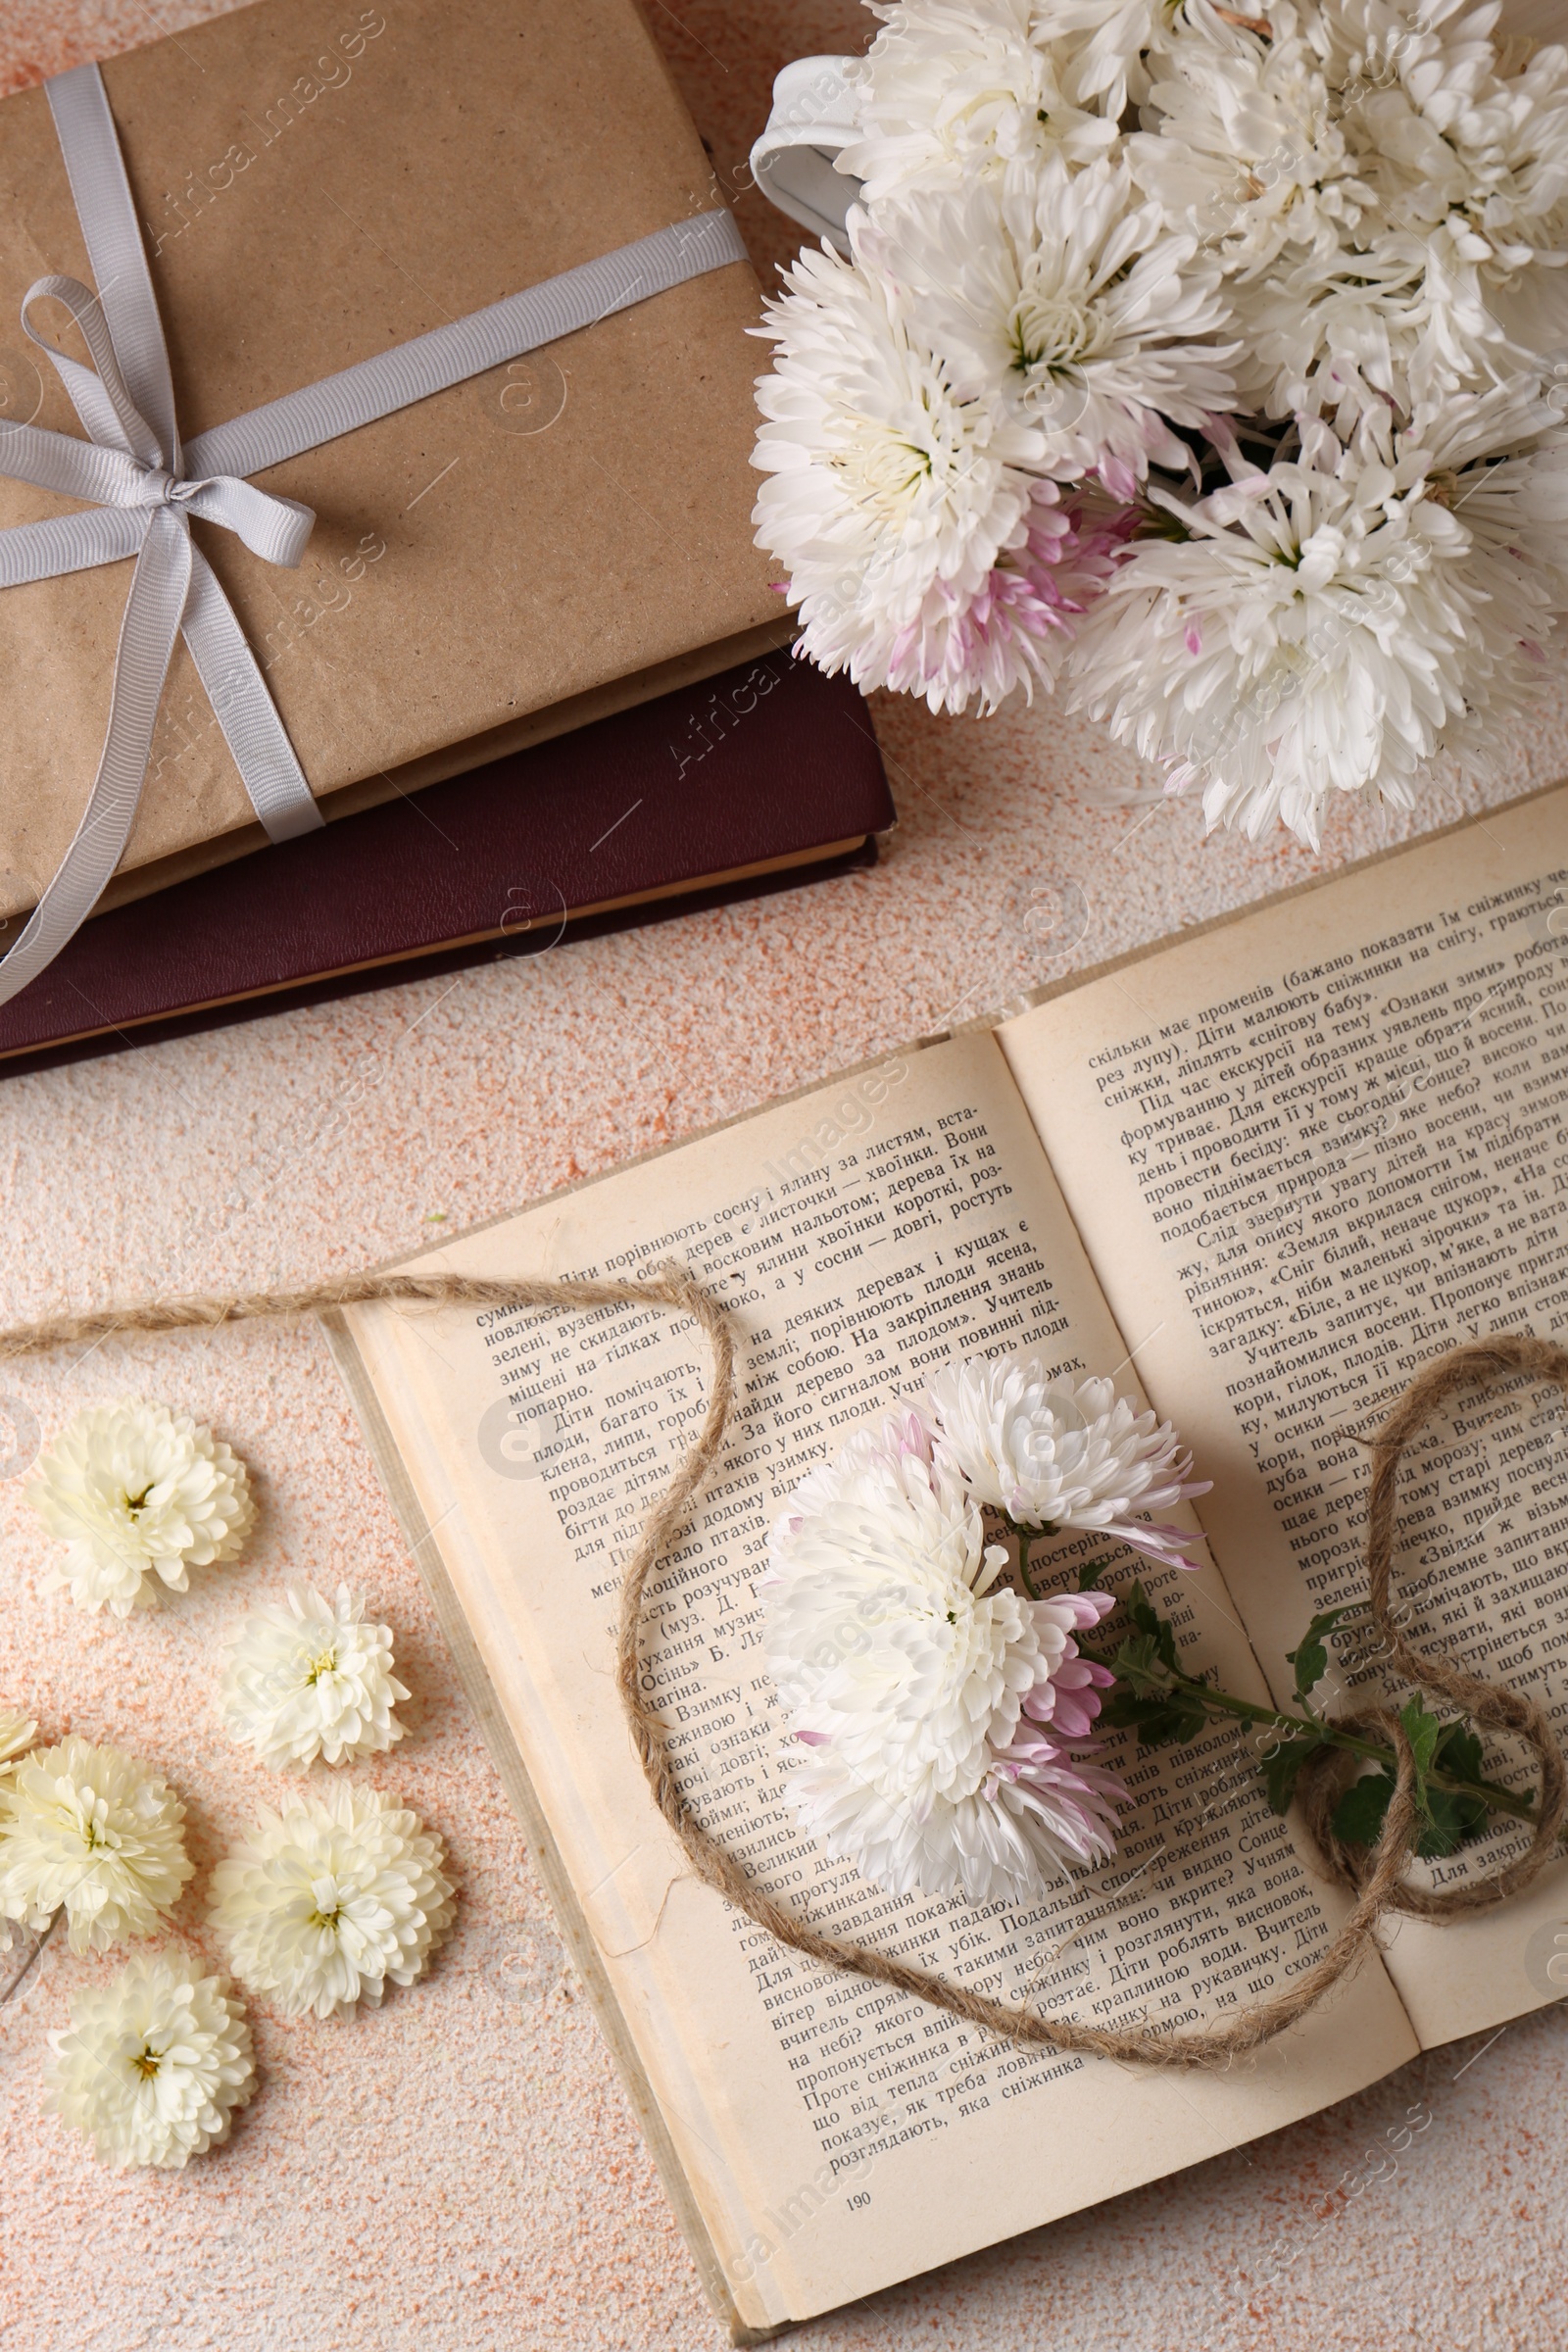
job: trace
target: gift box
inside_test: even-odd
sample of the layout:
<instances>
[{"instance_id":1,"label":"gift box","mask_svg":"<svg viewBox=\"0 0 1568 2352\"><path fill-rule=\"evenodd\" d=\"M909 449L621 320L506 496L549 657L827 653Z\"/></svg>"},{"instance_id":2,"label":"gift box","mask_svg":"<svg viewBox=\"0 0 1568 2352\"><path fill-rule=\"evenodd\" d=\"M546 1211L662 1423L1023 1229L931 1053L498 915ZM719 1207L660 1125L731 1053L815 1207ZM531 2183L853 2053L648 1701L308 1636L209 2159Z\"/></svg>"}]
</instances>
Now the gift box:
<instances>
[{"instance_id":1,"label":"gift box","mask_svg":"<svg viewBox=\"0 0 1568 2352\"><path fill-rule=\"evenodd\" d=\"M186 454L231 421L652 237L716 222L728 237L680 283L643 286L565 335L262 468L234 467L261 491L315 511L304 561L287 569L189 506L191 539L227 597L317 804L338 814L437 780L779 643L789 624L751 536L755 278L739 251L699 138L631 0L401 0L340 11L315 0L268 0L108 62L101 71L167 343L174 413ZM0 704L6 760L0 813L0 915L33 905L77 828L104 743L132 563L120 559L0 591ZM83 423L53 362L14 323L35 280L95 280L80 207L101 201L69 176L57 103L35 89L0 103L0 423L82 437ZM127 896L248 849L265 838L187 644L177 641L161 695L146 778L114 893ZM31 481L0 478L0 526L37 522L82 506ZM25 324L86 367L94 320L35 302Z\"/></svg>"}]
</instances>

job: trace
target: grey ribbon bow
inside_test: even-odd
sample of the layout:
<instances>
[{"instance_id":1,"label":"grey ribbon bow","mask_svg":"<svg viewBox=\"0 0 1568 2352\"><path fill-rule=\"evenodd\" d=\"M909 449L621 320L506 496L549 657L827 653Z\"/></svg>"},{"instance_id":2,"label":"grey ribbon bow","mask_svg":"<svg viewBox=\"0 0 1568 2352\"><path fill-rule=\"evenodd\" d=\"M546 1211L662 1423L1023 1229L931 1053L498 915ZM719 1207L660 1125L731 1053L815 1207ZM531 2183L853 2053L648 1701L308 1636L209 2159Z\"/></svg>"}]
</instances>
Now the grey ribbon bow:
<instances>
[{"instance_id":1,"label":"grey ribbon bow","mask_svg":"<svg viewBox=\"0 0 1568 2352\"><path fill-rule=\"evenodd\" d=\"M262 560L291 568L301 563L316 519L311 508L261 490L245 477L747 254L727 212L699 215L267 405L180 446L164 333L107 94L96 65L50 80L45 86L98 292L67 277L45 276L28 289L21 312L25 332L53 361L88 438L84 441L28 425L0 428L0 473L87 503L84 511L0 531L0 589L135 557L119 641L105 742L87 807L66 856L0 969L0 1005L44 969L90 913L123 855L150 760L154 727L176 637L183 635L257 813L274 842L315 828L323 820L232 607L188 530L191 515L232 530ZM30 313L47 298L66 305L86 342L91 368L59 353L34 330Z\"/></svg>"}]
</instances>

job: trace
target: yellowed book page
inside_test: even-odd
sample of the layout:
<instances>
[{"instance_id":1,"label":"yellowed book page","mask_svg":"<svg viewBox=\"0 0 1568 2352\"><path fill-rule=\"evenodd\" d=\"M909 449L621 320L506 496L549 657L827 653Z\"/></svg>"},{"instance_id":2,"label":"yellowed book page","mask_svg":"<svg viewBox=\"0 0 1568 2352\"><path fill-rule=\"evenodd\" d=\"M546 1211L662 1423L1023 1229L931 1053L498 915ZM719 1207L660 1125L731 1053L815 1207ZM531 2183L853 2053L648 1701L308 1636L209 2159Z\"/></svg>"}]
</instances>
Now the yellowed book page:
<instances>
[{"instance_id":1,"label":"yellowed book page","mask_svg":"<svg viewBox=\"0 0 1568 2352\"><path fill-rule=\"evenodd\" d=\"M1346 1432L1371 1430L1420 1363L1454 1343L1494 1329L1559 1333L1568 1319L1568 790L1558 789L1314 891L1145 958L1040 1006L998 1032L1106 1295L1156 1405L1180 1425L1215 1485L1202 1518L1278 1699L1294 1687L1287 1660L1312 1612L1363 1595L1365 1451ZM1568 1729L1568 1446L1561 1402L1524 1386L1438 1426L1405 1473L1396 1588L1415 1639L1544 1695ZM1558 1996L1568 1979L1568 1879L1555 1867L1529 1897L1466 1926L1398 1925L1388 1964L1425 2045L1489 2026ZM1501 1831L1428 1874L1447 1886L1496 1862L1515 1833ZM1349 1633L1340 1644L1340 1688L1365 1690L1379 1672ZM1498 1777L1529 1787L1513 1756Z\"/></svg>"},{"instance_id":2,"label":"yellowed book page","mask_svg":"<svg viewBox=\"0 0 1568 2352\"><path fill-rule=\"evenodd\" d=\"M624 1551L696 1428L708 1367L694 1329L656 1309L551 1317L373 1309L351 1316L356 1338L564 1859L742 2313L753 2326L810 2315L1270 2130L1373 2080L1416 2048L1398 2001L1376 1963L1331 2012L1226 2078L1138 2072L986 2038L931 2007L794 1957L692 1878L636 1766L612 1679L613 1618ZM963 1983L1084 2017L1179 2023L1236 2006L1307 1966L1331 1931L1311 1880L1228 1741L1218 1738L1134 1770L1140 1803L1117 1860L1024 1910L882 1895L818 1851L785 1800L786 1746L762 1664L759 1583L774 1509L846 1429L948 1353L1029 1341L1061 1365L1116 1371L1135 1394L1130 1366L993 1036L984 1034L912 1054L464 1238L420 1263L501 1274L640 1274L675 1251L731 1301L744 1337L744 1396L725 1462L659 1581L646 1681L677 1734L678 1769L701 1816L768 1886L825 1930L910 1955ZM1243 1690L1263 1687L1218 1576L1154 1577L1197 1652Z\"/></svg>"}]
</instances>

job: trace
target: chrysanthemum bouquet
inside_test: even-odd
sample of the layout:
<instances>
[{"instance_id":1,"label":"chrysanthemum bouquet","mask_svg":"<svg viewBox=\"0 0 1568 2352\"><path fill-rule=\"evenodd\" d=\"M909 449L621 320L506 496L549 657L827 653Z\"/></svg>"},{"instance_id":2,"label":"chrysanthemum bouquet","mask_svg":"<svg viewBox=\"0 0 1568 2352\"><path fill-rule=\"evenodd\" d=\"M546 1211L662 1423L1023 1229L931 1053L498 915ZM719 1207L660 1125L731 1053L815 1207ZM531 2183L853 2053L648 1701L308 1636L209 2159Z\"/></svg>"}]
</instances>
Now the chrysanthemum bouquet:
<instances>
[{"instance_id":1,"label":"chrysanthemum bouquet","mask_svg":"<svg viewBox=\"0 0 1568 2352\"><path fill-rule=\"evenodd\" d=\"M765 1658L793 1742L789 1793L799 1817L827 1852L889 1893L960 1894L975 1902L1029 1901L1070 1871L1111 1858L1129 1788L1097 1759L1105 1730L1133 1731L1142 1749L1188 1742L1218 1721L1247 1738L1270 1806L1283 1815L1304 1771L1340 1770L1332 1832L1346 1845L1376 1847L1397 1776L1394 1746L1364 1723L1333 1721L1321 1703L1332 1641L1365 1645L1367 1608L1342 1605L1314 1616L1293 1653L1295 1711L1226 1691L1181 1657L1175 1630L1136 1580L1123 1594L1104 1588L1122 1546L1164 1570L1195 1568L1199 1535L1151 1517L1207 1492L1173 1427L1116 1395L1110 1379L1060 1377L1027 1351L946 1364L922 1396L886 1409L799 1485L772 1529L763 1582ZM1440 1719L1415 1692L1399 1711L1415 1766L1419 1856L1446 1856L1485 1833L1494 1813L1529 1825L1533 1802L1484 1775L1482 1742L1468 1718ZM1041 1538L1084 1530L1113 1549L1087 1562L1059 1547L1048 1564L1031 1555ZM1115 1646L1102 1656L1084 1639L1104 1626Z\"/></svg>"},{"instance_id":2,"label":"chrysanthemum bouquet","mask_svg":"<svg viewBox=\"0 0 1568 2352\"><path fill-rule=\"evenodd\" d=\"M997 1357L945 1367L922 1401L893 1408L801 1485L772 1531L765 1597L767 1665L801 1752L790 1790L800 1813L829 1851L892 1893L959 1891L978 1901L1020 1897L1073 1864L1109 1857L1124 1786L1095 1762L1094 1725L1114 1674L1082 1656L1077 1639L1115 1608L1113 1594L1095 1588L1038 1596L1029 1570L1030 1544L1042 1529L1086 1528L1182 1567L1195 1538L1145 1516L1207 1490L1193 1481L1173 1430L1116 1397L1109 1380L1051 1380L1034 1358ZM1016 1575L1006 1544L988 1539L984 1510L1016 1540Z\"/></svg>"},{"instance_id":3,"label":"chrysanthemum bouquet","mask_svg":"<svg viewBox=\"0 0 1568 2352\"><path fill-rule=\"evenodd\" d=\"M840 251L803 252L766 318L776 361L760 384L759 540L782 562L811 660L954 711L1054 687L1224 821L1257 834L1279 817L1313 845L1332 791L1411 805L1429 762L1448 752L1483 765L1499 718L1524 705L1568 594L1568 51L1499 36L1497 2L1372 0L870 0L883 27L864 60L845 61L837 169L860 184Z\"/></svg>"}]
</instances>

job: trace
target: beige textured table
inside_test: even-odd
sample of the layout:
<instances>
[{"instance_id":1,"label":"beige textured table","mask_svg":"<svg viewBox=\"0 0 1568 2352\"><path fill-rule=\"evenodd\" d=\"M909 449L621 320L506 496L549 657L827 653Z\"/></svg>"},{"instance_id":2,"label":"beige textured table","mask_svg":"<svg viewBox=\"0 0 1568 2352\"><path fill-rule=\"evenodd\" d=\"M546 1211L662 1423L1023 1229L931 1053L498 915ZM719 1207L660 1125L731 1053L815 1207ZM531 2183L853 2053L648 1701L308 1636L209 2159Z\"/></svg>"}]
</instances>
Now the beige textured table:
<instances>
[{"instance_id":1,"label":"beige textured table","mask_svg":"<svg viewBox=\"0 0 1568 2352\"><path fill-rule=\"evenodd\" d=\"M51 1947L25 1992L0 2011L0 2340L10 2352L696 2352L719 2340L595 2028L563 1961L539 1887L322 1345L314 1334L122 1346L6 1375L50 1434L79 1405L132 1392L162 1396L213 1423L260 1473L263 1527L250 1560L128 1626L82 1616L38 1590L45 1545L14 1481L0 1484L0 1697L26 1702L52 1737L73 1729L154 1759L185 1795L202 1875L270 1785L219 1732L212 1701L219 1634L241 1597L276 1589L286 1574L352 1579L395 1629L412 1736L364 1777L404 1794L444 1837L462 1887L459 1926L426 1983L346 2022L286 2024L253 2001L262 2088L228 2145L175 2178L105 2174L41 2112L42 2039L92 1964ZM1323 861L1291 843L1204 842L1197 809L1134 797L1149 779L1048 708L982 725L881 702L876 711L903 821L879 869L769 900L0 1085L0 1312L6 1319L149 1289L308 1281L413 1248L1018 991L1377 848L1408 828L1359 809L1335 816ZM1488 2351L1567 2344L1568 2052L1556 2010L1429 2058L1327 2116L804 2329L803 2348L1047 2348L1381 2347L1411 2340ZM650 15L730 184L786 57L863 41L866 22L835 0L651 0ZM0 86L10 88L192 22L208 9L124 0L8 0L0 16ZM1517 752L1509 792L1568 773L1568 666L1556 663L1549 698ZM1434 2119L1392 2175L1379 2169L1387 2132L1420 2098ZM787 251L784 227L749 193L740 218L761 263ZM220 1965L202 1923L199 1877L177 1932ZM1422 807L1421 825L1451 820L1465 803L1452 786ZM1048 927L1082 896L1088 926Z\"/></svg>"}]
</instances>

